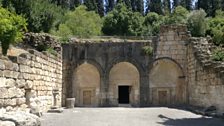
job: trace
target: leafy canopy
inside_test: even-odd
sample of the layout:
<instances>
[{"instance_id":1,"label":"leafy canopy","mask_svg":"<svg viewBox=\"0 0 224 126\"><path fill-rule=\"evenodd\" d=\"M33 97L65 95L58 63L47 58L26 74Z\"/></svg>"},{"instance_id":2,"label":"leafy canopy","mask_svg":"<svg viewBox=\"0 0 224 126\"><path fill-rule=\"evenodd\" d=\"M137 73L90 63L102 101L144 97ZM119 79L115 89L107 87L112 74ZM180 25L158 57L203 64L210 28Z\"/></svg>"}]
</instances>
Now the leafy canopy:
<instances>
[{"instance_id":1,"label":"leafy canopy","mask_svg":"<svg viewBox=\"0 0 224 126\"><path fill-rule=\"evenodd\" d=\"M77 10L70 12L68 12L65 16L65 21L59 26L59 30L55 31L52 32L52 33L61 37L64 39L68 39L67 38L72 36L83 37L88 37L101 34L102 21L100 17L100 16L93 11L87 11L85 6L82 5L75 9Z\"/></svg>"},{"instance_id":2,"label":"leafy canopy","mask_svg":"<svg viewBox=\"0 0 224 126\"><path fill-rule=\"evenodd\" d=\"M124 3L118 3L115 8L105 16L103 25L102 32L107 35L126 35L130 36L133 35L135 36L140 35L142 34L143 24L144 19L142 15L138 12L132 12L129 8L128 9Z\"/></svg>"},{"instance_id":3,"label":"leafy canopy","mask_svg":"<svg viewBox=\"0 0 224 126\"><path fill-rule=\"evenodd\" d=\"M208 23L209 28L207 32L212 38L216 45L222 45L220 44L224 45L224 12L219 10L219 12L218 10L215 17L210 19Z\"/></svg>"},{"instance_id":4,"label":"leafy canopy","mask_svg":"<svg viewBox=\"0 0 224 126\"><path fill-rule=\"evenodd\" d=\"M160 27L163 22L164 18L163 20L163 16L159 15L158 14L154 12L152 12L148 13L145 17L144 24L144 35L157 35L159 32Z\"/></svg>"},{"instance_id":5,"label":"leafy canopy","mask_svg":"<svg viewBox=\"0 0 224 126\"><path fill-rule=\"evenodd\" d=\"M26 29L26 22L25 18L22 17L13 13L12 13L5 9L1 7L0 8L0 40L2 48L2 52L5 56L7 54L7 50L8 50L10 44L21 41L23 36L23 33Z\"/></svg>"},{"instance_id":6,"label":"leafy canopy","mask_svg":"<svg viewBox=\"0 0 224 126\"><path fill-rule=\"evenodd\" d=\"M185 8L181 6L179 6L175 8L174 12L169 15L170 16L165 16L165 18L164 23L167 24L186 24L187 15L189 14L188 10Z\"/></svg>"},{"instance_id":7,"label":"leafy canopy","mask_svg":"<svg viewBox=\"0 0 224 126\"><path fill-rule=\"evenodd\" d=\"M205 36L205 33L207 29L207 24L206 15L207 15L205 11L201 9L199 10L195 10L190 13L187 20L187 24L188 28L192 35L192 36L196 37Z\"/></svg>"},{"instance_id":8,"label":"leafy canopy","mask_svg":"<svg viewBox=\"0 0 224 126\"><path fill-rule=\"evenodd\" d=\"M51 28L57 27L60 23L64 14L67 10L63 9L55 4L51 3L51 0L21 0L2 0L3 6L3 7L8 8L10 11L14 12L14 10L17 14L24 15L24 16L27 20L28 25L27 27L30 32L49 32Z\"/></svg>"}]
</instances>

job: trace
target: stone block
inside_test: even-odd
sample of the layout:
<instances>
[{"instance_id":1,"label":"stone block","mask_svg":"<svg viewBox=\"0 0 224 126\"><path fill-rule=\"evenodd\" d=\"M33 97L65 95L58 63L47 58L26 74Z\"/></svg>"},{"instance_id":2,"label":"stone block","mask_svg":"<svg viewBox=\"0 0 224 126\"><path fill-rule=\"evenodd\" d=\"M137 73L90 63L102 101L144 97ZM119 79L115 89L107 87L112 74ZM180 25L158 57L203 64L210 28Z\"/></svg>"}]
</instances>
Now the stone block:
<instances>
[{"instance_id":1,"label":"stone block","mask_svg":"<svg viewBox=\"0 0 224 126\"><path fill-rule=\"evenodd\" d=\"M5 67L6 70L13 70L13 63L11 61L3 60Z\"/></svg>"},{"instance_id":2,"label":"stone block","mask_svg":"<svg viewBox=\"0 0 224 126\"><path fill-rule=\"evenodd\" d=\"M16 98L16 105L21 105L26 103L26 99L24 98Z\"/></svg>"},{"instance_id":3,"label":"stone block","mask_svg":"<svg viewBox=\"0 0 224 126\"><path fill-rule=\"evenodd\" d=\"M33 81L27 80L26 82L25 89L31 89L33 86Z\"/></svg>"},{"instance_id":4,"label":"stone block","mask_svg":"<svg viewBox=\"0 0 224 126\"><path fill-rule=\"evenodd\" d=\"M5 70L4 69L3 73L5 77L12 78L18 78L18 77L20 73L15 71Z\"/></svg>"},{"instance_id":5,"label":"stone block","mask_svg":"<svg viewBox=\"0 0 224 126\"><path fill-rule=\"evenodd\" d=\"M12 70L15 71L19 71L19 65L17 63L13 63L13 67Z\"/></svg>"},{"instance_id":6,"label":"stone block","mask_svg":"<svg viewBox=\"0 0 224 126\"><path fill-rule=\"evenodd\" d=\"M27 73L32 73L32 71L30 67L26 65L22 65L18 66L20 67L20 72Z\"/></svg>"},{"instance_id":7,"label":"stone block","mask_svg":"<svg viewBox=\"0 0 224 126\"><path fill-rule=\"evenodd\" d=\"M16 101L17 103L16 99L12 98L14 99L5 99L4 102L4 106L16 106Z\"/></svg>"},{"instance_id":8,"label":"stone block","mask_svg":"<svg viewBox=\"0 0 224 126\"><path fill-rule=\"evenodd\" d=\"M5 85L6 81L6 78L2 77L0 77L0 88L5 87L6 83Z\"/></svg>"},{"instance_id":9,"label":"stone block","mask_svg":"<svg viewBox=\"0 0 224 126\"><path fill-rule=\"evenodd\" d=\"M8 88L14 87L16 85L16 81L13 79L6 79L5 83L5 87Z\"/></svg>"},{"instance_id":10,"label":"stone block","mask_svg":"<svg viewBox=\"0 0 224 126\"><path fill-rule=\"evenodd\" d=\"M8 93L8 92L7 88L0 88L0 93L1 91L0 95L0 99L9 98Z\"/></svg>"},{"instance_id":11,"label":"stone block","mask_svg":"<svg viewBox=\"0 0 224 126\"><path fill-rule=\"evenodd\" d=\"M11 98L20 98L25 96L25 90L24 89L20 89L15 87L11 88L9 88L8 91L8 97Z\"/></svg>"},{"instance_id":12,"label":"stone block","mask_svg":"<svg viewBox=\"0 0 224 126\"><path fill-rule=\"evenodd\" d=\"M3 60L0 59L0 70L4 70L5 69L5 65Z\"/></svg>"},{"instance_id":13,"label":"stone block","mask_svg":"<svg viewBox=\"0 0 224 126\"><path fill-rule=\"evenodd\" d=\"M8 121L0 121L0 126L16 126L14 122Z\"/></svg>"},{"instance_id":14,"label":"stone block","mask_svg":"<svg viewBox=\"0 0 224 126\"><path fill-rule=\"evenodd\" d=\"M25 86L27 82L23 79L17 79L16 82L17 87L20 88L26 87Z\"/></svg>"}]
</instances>

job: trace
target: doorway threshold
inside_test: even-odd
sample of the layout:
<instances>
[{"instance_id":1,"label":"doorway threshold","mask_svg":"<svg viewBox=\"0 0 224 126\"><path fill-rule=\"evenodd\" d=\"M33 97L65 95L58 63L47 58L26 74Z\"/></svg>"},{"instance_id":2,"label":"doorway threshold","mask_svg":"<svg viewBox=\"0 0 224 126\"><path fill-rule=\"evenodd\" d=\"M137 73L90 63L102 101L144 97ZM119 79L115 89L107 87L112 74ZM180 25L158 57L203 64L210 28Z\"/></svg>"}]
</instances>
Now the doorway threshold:
<instances>
[{"instance_id":1,"label":"doorway threshold","mask_svg":"<svg viewBox=\"0 0 224 126\"><path fill-rule=\"evenodd\" d=\"M132 107L131 104L118 104L118 107Z\"/></svg>"}]
</instances>

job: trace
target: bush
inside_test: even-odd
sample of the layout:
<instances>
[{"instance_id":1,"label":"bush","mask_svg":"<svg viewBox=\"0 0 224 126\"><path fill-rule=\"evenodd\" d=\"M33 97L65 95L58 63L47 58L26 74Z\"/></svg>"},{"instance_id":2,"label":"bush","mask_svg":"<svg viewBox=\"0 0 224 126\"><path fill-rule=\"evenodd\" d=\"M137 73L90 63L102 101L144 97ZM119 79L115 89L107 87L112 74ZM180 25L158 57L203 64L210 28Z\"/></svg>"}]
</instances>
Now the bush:
<instances>
[{"instance_id":1,"label":"bush","mask_svg":"<svg viewBox=\"0 0 224 126\"><path fill-rule=\"evenodd\" d=\"M219 49L214 50L214 52L212 54L212 59L216 61L224 61L224 51L223 50L218 48Z\"/></svg>"},{"instance_id":2,"label":"bush","mask_svg":"<svg viewBox=\"0 0 224 126\"><path fill-rule=\"evenodd\" d=\"M162 16L157 14L158 13L151 12L149 13L145 16L144 25L144 35L157 35L159 33L160 27L163 22L163 18Z\"/></svg>"},{"instance_id":3,"label":"bush","mask_svg":"<svg viewBox=\"0 0 224 126\"><path fill-rule=\"evenodd\" d=\"M2 51L3 55L6 55L10 44L12 44L16 42L18 42L22 40L24 31L26 31L26 22L25 18L22 17L13 13L12 13L5 9L1 7L0 8L0 40L2 48Z\"/></svg>"},{"instance_id":4,"label":"bush","mask_svg":"<svg viewBox=\"0 0 224 126\"><path fill-rule=\"evenodd\" d=\"M207 29L207 25L206 16L207 15L205 11L201 9L199 10L195 10L190 13L187 20L187 24L188 28L191 33L192 36L197 37L205 36L205 33Z\"/></svg>"},{"instance_id":5,"label":"bush","mask_svg":"<svg viewBox=\"0 0 224 126\"><path fill-rule=\"evenodd\" d=\"M133 12L129 9L127 8L125 4L121 3L118 3L115 8L105 16L102 30L104 34L109 35L122 35L135 36L140 35L142 34L143 24L144 19L142 15L141 14L137 12Z\"/></svg>"},{"instance_id":6,"label":"bush","mask_svg":"<svg viewBox=\"0 0 224 126\"><path fill-rule=\"evenodd\" d=\"M181 6L179 6L175 8L174 12L169 15L170 16L167 16L163 17L165 18L164 20L164 24L186 24L187 20L186 21L187 17L187 16L189 13L187 9Z\"/></svg>"},{"instance_id":7,"label":"bush","mask_svg":"<svg viewBox=\"0 0 224 126\"><path fill-rule=\"evenodd\" d=\"M209 28L207 32L207 34L211 36L213 40L216 45L224 44L224 16L222 15L217 15L215 16L217 17L213 18L210 19L208 24ZM220 13L222 13L221 11Z\"/></svg>"},{"instance_id":8,"label":"bush","mask_svg":"<svg viewBox=\"0 0 224 126\"><path fill-rule=\"evenodd\" d=\"M3 7L8 8L13 12L15 11L17 14L22 15L27 19L28 26L27 27L30 32L48 32L53 28L58 26L62 19L62 17L66 11L67 10L63 9L55 4L51 3L51 0L2 0L3 6Z\"/></svg>"},{"instance_id":9,"label":"bush","mask_svg":"<svg viewBox=\"0 0 224 126\"><path fill-rule=\"evenodd\" d=\"M68 12L65 16L65 21L61 24L60 25L58 30L56 31L52 31L52 33L61 37L65 39L71 37L71 36L84 37L88 37L101 34L102 22L100 16L93 11L87 11L85 6L81 5L74 11L72 12Z\"/></svg>"},{"instance_id":10,"label":"bush","mask_svg":"<svg viewBox=\"0 0 224 126\"><path fill-rule=\"evenodd\" d=\"M153 48L150 46L145 46L141 48L143 49L142 50L144 54L149 56L152 55L153 51Z\"/></svg>"}]
</instances>

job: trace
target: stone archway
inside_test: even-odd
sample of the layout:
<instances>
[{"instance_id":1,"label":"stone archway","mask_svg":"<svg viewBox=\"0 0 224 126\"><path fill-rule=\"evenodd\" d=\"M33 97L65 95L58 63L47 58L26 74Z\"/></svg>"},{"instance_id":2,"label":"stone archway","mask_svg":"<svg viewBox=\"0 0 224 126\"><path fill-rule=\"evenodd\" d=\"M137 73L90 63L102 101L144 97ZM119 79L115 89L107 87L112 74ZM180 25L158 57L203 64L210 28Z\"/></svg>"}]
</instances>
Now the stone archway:
<instances>
[{"instance_id":1,"label":"stone archway","mask_svg":"<svg viewBox=\"0 0 224 126\"><path fill-rule=\"evenodd\" d=\"M160 58L162 59L158 59L154 62L153 63L152 68L150 71L149 77L150 97L150 101L151 101L153 105L174 105L182 104L186 102L186 90L185 79L184 74L180 66L174 61L170 59L164 58Z\"/></svg>"},{"instance_id":2,"label":"stone archway","mask_svg":"<svg viewBox=\"0 0 224 126\"><path fill-rule=\"evenodd\" d=\"M139 104L140 86L140 75L138 69L132 64L128 62L121 62L116 64L111 68L111 69L109 73L109 100L111 105L114 106L118 106L119 103L122 104L121 100L121 95L127 95L126 101L128 98L128 102L125 103L130 104L133 106L137 106ZM123 93L122 91L126 92L124 91L126 90L128 94L128 95Z\"/></svg>"},{"instance_id":3,"label":"stone archway","mask_svg":"<svg viewBox=\"0 0 224 126\"><path fill-rule=\"evenodd\" d=\"M77 67L73 75L73 95L76 99L76 106L86 106L88 107L99 106L100 98L100 74L98 68L93 65L88 63L84 63Z\"/></svg>"}]
</instances>

